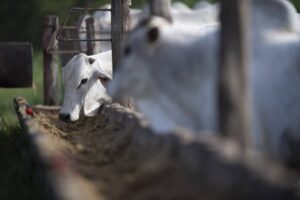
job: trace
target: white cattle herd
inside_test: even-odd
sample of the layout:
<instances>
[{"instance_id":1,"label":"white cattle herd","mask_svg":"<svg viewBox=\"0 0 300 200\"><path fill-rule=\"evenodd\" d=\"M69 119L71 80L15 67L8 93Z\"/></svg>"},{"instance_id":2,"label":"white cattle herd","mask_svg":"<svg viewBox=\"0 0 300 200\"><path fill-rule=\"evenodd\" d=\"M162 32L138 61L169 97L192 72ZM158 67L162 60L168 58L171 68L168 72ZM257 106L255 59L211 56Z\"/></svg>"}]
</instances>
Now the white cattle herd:
<instances>
[{"instance_id":1,"label":"white cattle herd","mask_svg":"<svg viewBox=\"0 0 300 200\"><path fill-rule=\"evenodd\" d=\"M201 2L193 10L179 4L173 6L172 11L173 23L162 18L147 16L140 20L130 33L124 46L124 54L119 66L119 70L114 73L114 80L108 84L108 93L114 98L133 97L139 111L143 113L148 120L151 128L157 133L169 133L180 127L189 128L197 132L214 133L218 132L218 83L220 40L220 26L218 20L219 6ZM272 158L299 163L300 148L298 144L300 140L300 27L299 16L293 5L285 0L252 0L251 17L250 21L251 29L251 43L249 83L251 92L252 134L254 141L255 149ZM63 78L65 93L60 118L65 121L78 121L81 111L87 116L93 116L102 104L110 99L103 84L105 79L112 79L111 51L107 51L93 56L80 54L71 59L63 70Z\"/></svg>"},{"instance_id":2,"label":"white cattle herd","mask_svg":"<svg viewBox=\"0 0 300 200\"><path fill-rule=\"evenodd\" d=\"M174 19L174 23L187 26L203 26L209 24L216 24L218 21L218 5L212 5L208 3L204 3L202 2L197 4L194 10L190 9L189 7L184 4L180 2L176 2L172 4L171 9L171 14ZM105 39L110 38L111 26L111 12L96 11L91 15L87 15L83 16L79 23L79 39L87 39L86 28L86 19L90 17L94 19L94 30L100 30L100 32L96 32L95 39ZM150 15L149 6L146 5L143 10L137 9L131 9L130 12L131 24L130 22L131 28L136 26L140 20L151 16ZM100 45L99 41L95 43L95 52L99 52L106 51L111 49L111 43L106 41L102 41ZM85 51L87 48L86 42L80 42L81 49ZM105 9L109 9L112 7L108 4L101 7L101 8Z\"/></svg>"}]
</instances>

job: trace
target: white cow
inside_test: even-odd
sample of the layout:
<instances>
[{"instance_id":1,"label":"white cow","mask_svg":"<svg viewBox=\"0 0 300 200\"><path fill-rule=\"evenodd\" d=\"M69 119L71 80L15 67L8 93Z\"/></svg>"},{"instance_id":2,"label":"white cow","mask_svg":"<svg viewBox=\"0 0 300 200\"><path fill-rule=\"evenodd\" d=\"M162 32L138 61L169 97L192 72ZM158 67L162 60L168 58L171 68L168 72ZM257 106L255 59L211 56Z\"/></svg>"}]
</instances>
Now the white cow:
<instances>
[{"instance_id":1,"label":"white cow","mask_svg":"<svg viewBox=\"0 0 300 200\"><path fill-rule=\"evenodd\" d=\"M87 38L86 29L86 23L85 19L91 17L95 20L94 21L95 39L107 39L111 38L111 12L107 11L96 11L91 15L87 14L81 18L84 19L79 21L79 39L85 39ZM138 21L139 20L145 17L149 16L149 12L146 8L144 12L138 9L130 9L130 14L132 21L131 20L131 25L135 25ZM109 41L103 41L99 42L96 42L95 48L95 52L101 52L111 50L111 42ZM82 51L86 51L87 47L86 43L87 42L83 41L79 43ZM107 4L101 7L103 9L111 9L111 4Z\"/></svg>"},{"instance_id":2,"label":"white cow","mask_svg":"<svg viewBox=\"0 0 300 200\"><path fill-rule=\"evenodd\" d=\"M193 8L195 10L206 8L212 5L210 3L206 1L201 0L196 3L195 4Z\"/></svg>"},{"instance_id":3,"label":"white cow","mask_svg":"<svg viewBox=\"0 0 300 200\"><path fill-rule=\"evenodd\" d=\"M79 18L77 28L78 34L78 38L83 40L86 39L87 39L86 25L86 21L87 19L93 17L89 14L87 14L85 15L80 17L80 20ZM86 41L82 41L78 44L80 44L80 48L83 52L87 51L87 43Z\"/></svg>"},{"instance_id":4,"label":"white cow","mask_svg":"<svg viewBox=\"0 0 300 200\"><path fill-rule=\"evenodd\" d=\"M178 2L174 2L171 7L171 13L174 19L174 24L177 24L183 28L191 29L196 28L202 27L206 25L214 25L219 23L218 15L219 11L219 7L210 5L207 7L204 6L203 9L196 10L192 10L188 8L185 4ZM95 31L100 31L100 35L98 32L95 36L96 39L110 38L111 28L111 14L112 13L108 12L97 11L91 15L86 15L83 19L90 17L94 17L94 27ZM130 9L131 26L132 28L136 26L140 20L146 18L150 15L148 6L146 5L143 10L135 9ZM111 42L101 42L101 45L97 42L95 46L95 52L99 52L106 51L111 49ZM79 26L82 31L78 34L80 39L86 39L86 34L85 30L86 26L85 20L82 20ZM82 51L86 50L86 42L82 42L80 43ZM111 4L107 4L101 8L111 8Z\"/></svg>"},{"instance_id":5,"label":"white cow","mask_svg":"<svg viewBox=\"0 0 300 200\"><path fill-rule=\"evenodd\" d=\"M97 11L92 14L92 15L88 14L84 15L80 21L79 19L79 26L78 24L79 30L78 35L79 39L83 39L81 40L87 39L86 26L86 19L87 19L91 17L95 20L94 21L95 39L107 39L111 38L110 32L111 28L111 13L108 11ZM111 42L109 41L101 41L101 44L98 42L95 43L95 52L99 53L100 52L111 50ZM82 51L86 51L87 49L87 43L86 41L82 41L81 43L80 41L80 47ZM111 5L110 4L106 4L101 7L103 9L111 9Z\"/></svg>"},{"instance_id":6,"label":"white cow","mask_svg":"<svg viewBox=\"0 0 300 200\"><path fill-rule=\"evenodd\" d=\"M173 11L177 11L182 12L182 11L184 12L188 12L192 10L184 3L182 2L174 2L171 4L171 8Z\"/></svg>"},{"instance_id":7,"label":"white cow","mask_svg":"<svg viewBox=\"0 0 300 200\"><path fill-rule=\"evenodd\" d=\"M94 116L97 112L98 108L105 102L111 100L106 91L106 87L107 81L112 79L112 58L111 51L107 51L94 55L88 56L85 54L81 53L73 57L65 66L62 71L62 75L64 88L64 99L62 107L60 111L59 118L64 121L69 122L73 122L79 119L81 111L86 116Z\"/></svg>"},{"instance_id":8,"label":"white cow","mask_svg":"<svg viewBox=\"0 0 300 200\"><path fill-rule=\"evenodd\" d=\"M175 26L160 18L152 18L148 23L138 26L130 35L124 50L124 57L120 64L120 69L115 75L115 79L109 86L110 94L115 97L130 96L134 98L138 107L148 119L151 127L158 132L162 133L171 131L177 127L186 127L196 130L218 130L217 87L218 78L219 38L220 27L216 26L208 31L202 31L196 36L187 37L186 33ZM299 142L300 138L300 67L300 34L296 9L286 0L253 0L251 23L251 65L250 70L251 102L253 106L253 136L256 147L271 157L296 160L294 156L299 152L299 145L289 145Z\"/></svg>"}]
</instances>

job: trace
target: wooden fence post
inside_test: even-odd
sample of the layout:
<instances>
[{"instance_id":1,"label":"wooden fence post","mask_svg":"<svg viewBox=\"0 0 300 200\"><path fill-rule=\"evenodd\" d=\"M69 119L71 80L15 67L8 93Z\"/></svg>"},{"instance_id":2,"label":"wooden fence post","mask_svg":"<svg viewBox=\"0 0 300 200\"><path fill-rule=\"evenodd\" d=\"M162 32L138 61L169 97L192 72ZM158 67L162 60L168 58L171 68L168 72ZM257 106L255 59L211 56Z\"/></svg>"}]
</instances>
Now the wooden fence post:
<instances>
[{"instance_id":1,"label":"wooden fence post","mask_svg":"<svg viewBox=\"0 0 300 200\"><path fill-rule=\"evenodd\" d=\"M122 45L129 29L130 27L129 6L129 1L131 0L112 0L112 16L111 14L112 21L111 26L112 50L113 66L113 70L115 71L120 60L122 55Z\"/></svg>"},{"instance_id":2,"label":"wooden fence post","mask_svg":"<svg viewBox=\"0 0 300 200\"><path fill-rule=\"evenodd\" d=\"M86 25L87 39L90 40L90 41L87 41L87 55L93 55L95 52L95 42L91 41L95 39L94 22L94 21L93 17L90 17L86 19Z\"/></svg>"},{"instance_id":3,"label":"wooden fence post","mask_svg":"<svg viewBox=\"0 0 300 200\"><path fill-rule=\"evenodd\" d=\"M44 104L47 105L56 105L57 103L57 74L58 70L57 55L52 53L52 54L47 51L48 46L52 36L58 27L59 26L58 17L56 16L45 16L43 19L43 51L43 55L44 77ZM54 46L49 47L53 49L56 47ZM49 45L55 45L55 43L51 44Z\"/></svg>"},{"instance_id":4,"label":"wooden fence post","mask_svg":"<svg viewBox=\"0 0 300 200\"><path fill-rule=\"evenodd\" d=\"M221 20L222 24L221 35L221 61L220 84L219 98L220 118L220 127L222 134L233 138L237 140L243 148L246 151L252 142L251 133L251 111L250 106L249 75L249 53L250 37L249 39L250 0L222 0L221 9Z\"/></svg>"},{"instance_id":5,"label":"wooden fence post","mask_svg":"<svg viewBox=\"0 0 300 200\"><path fill-rule=\"evenodd\" d=\"M122 46L125 39L129 30L130 30L130 25L131 23L129 13L129 7L131 0L112 0L112 9L111 22L112 20L111 27L112 51L113 71L116 71L122 56ZM124 98L120 103L125 106L128 107L132 108L134 103L133 104L133 100L129 98Z\"/></svg>"}]
</instances>

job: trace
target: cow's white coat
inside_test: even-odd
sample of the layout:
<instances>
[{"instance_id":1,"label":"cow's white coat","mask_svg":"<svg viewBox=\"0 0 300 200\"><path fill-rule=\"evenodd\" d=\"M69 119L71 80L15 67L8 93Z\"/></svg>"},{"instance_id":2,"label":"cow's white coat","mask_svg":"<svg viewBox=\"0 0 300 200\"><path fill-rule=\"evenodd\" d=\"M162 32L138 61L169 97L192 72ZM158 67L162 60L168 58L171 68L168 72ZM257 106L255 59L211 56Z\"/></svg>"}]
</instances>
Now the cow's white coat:
<instances>
[{"instance_id":1,"label":"cow's white coat","mask_svg":"<svg viewBox=\"0 0 300 200\"><path fill-rule=\"evenodd\" d=\"M112 79L112 60L111 51L107 51L94 55L88 56L85 54L81 53L75 56L63 67L62 74L64 89L64 99L61 111L59 112L62 114L66 114L70 116L70 121L74 121L78 120L82 111L85 116L94 116L101 105L105 102L111 100L110 95L109 97L104 86L101 81L103 79ZM86 83L81 84L82 79L87 79ZM90 58L94 59L94 61L91 65L89 61Z\"/></svg>"},{"instance_id":2,"label":"cow's white coat","mask_svg":"<svg viewBox=\"0 0 300 200\"><path fill-rule=\"evenodd\" d=\"M210 130L214 131L218 129L217 91L219 47L219 29L218 25L203 29L198 35L188 37L185 31L159 18L153 18L147 26L139 27L129 36L126 46L130 49L124 57L119 70L115 75L115 79L109 86L109 90L113 96L133 96L139 108L148 119L152 128L158 132L165 133L181 126L197 130ZM294 156L299 149L289 146L292 137L294 143L300 140L300 67L300 37L298 16L295 9L287 0L253 0L251 26L251 47L250 80L253 123L253 136L256 148L272 157L288 159ZM149 42L149 35L158 35L156 42ZM153 34L154 29L158 29L158 34Z\"/></svg>"},{"instance_id":3,"label":"cow's white coat","mask_svg":"<svg viewBox=\"0 0 300 200\"><path fill-rule=\"evenodd\" d=\"M188 12L192 10L184 3L182 2L173 2L171 6L171 8L173 11L177 11L182 12L182 11L184 12Z\"/></svg>"},{"instance_id":4,"label":"cow's white coat","mask_svg":"<svg viewBox=\"0 0 300 200\"><path fill-rule=\"evenodd\" d=\"M193 8L194 9L196 10L206 8L212 5L210 3L206 1L201 0L196 3L195 4Z\"/></svg>"}]
</instances>

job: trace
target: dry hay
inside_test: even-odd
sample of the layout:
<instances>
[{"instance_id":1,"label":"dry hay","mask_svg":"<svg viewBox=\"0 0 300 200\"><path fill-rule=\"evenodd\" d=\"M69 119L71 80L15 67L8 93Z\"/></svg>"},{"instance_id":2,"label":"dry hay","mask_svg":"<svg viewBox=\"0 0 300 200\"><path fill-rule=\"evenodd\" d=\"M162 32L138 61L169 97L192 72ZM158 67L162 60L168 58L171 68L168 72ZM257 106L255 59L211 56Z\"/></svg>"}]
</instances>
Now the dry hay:
<instances>
[{"instance_id":1,"label":"dry hay","mask_svg":"<svg viewBox=\"0 0 300 200\"><path fill-rule=\"evenodd\" d=\"M60 149L70 161L72 168L88 181L95 185L100 196L105 199L118 200L157 200L162 199L166 200L213 199L293 199L292 195L287 188L264 179L259 175L253 175L253 171L248 169L241 164L241 160L234 158L239 155L230 153L232 158L224 156L218 145L206 140L191 141L187 138L180 138L175 135L165 135L159 136L152 133L136 115L127 109L115 105L104 107L96 118L84 118L73 124L67 124L58 120L57 113L35 108L35 119L47 135L51 135L53 146Z\"/></svg>"}]
</instances>

